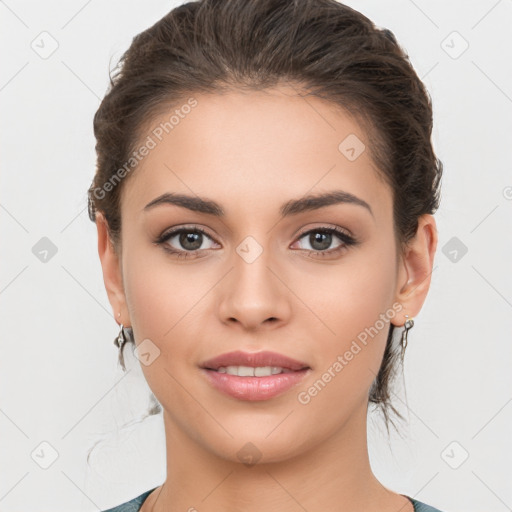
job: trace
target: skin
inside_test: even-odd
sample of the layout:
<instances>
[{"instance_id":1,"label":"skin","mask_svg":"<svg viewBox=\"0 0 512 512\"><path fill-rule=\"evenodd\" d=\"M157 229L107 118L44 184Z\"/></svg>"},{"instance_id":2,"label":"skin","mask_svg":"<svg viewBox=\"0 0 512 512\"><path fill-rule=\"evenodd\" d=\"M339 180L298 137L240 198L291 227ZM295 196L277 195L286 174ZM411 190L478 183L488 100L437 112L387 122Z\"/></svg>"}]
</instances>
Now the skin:
<instances>
[{"instance_id":1,"label":"skin","mask_svg":"<svg viewBox=\"0 0 512 512\"><path fill-rule=\"evenodd\" d=\"M122 248L118 257L108 237L104 217L97 215L98 247L108 297L118 323L133 327L136 345L148 338L161 353L149 366L141 364L147 383L164 408L168 479L146 499L141 511L185 511L193 507L202 512L318 511L409 512L414 510L410 500L380 484L370 468L367 446L367 410L369 390L381 364L388 330L388 324L307 404L298 403L297 394L313 385L361 333L396 303L403 307L390 321L398 326L419 313L428 292L437 240L436 224L432 215L421 216L416 236L399 258L394 241L391 190L378 176L368 150L351 162L337 148L348 134L355 134L369 148L367 136L355 121L328 102L314 97L302 98L286 85L262 92L232 92L222 95L194 94L199 104L145 157L123 185L121 205ZM207 359L235 349L249 351L272 350L305 362L313 369L299 386L269 400L250 402L229 397L211 387L197 367ZM342 189L368 202L374 214L355 204L337 204L281 219L278 212L283 203L307 194ZM166 230L184 225L206 229L198 256L179 260L153 241ZM209 198L221 204L226 213L222 219L169 204L143 212L144 206L166 191ZM344 243L334 235L326 250L303 234L310 229L335 226L348 231L361 243L326 257L311 254L314 249L330 251ZM235 251L247 236L253 236L264 252L250 264ZM243 464L236 453L250 441L262 454L253 466ZM186 253L177 235L165 243ZM170 117L168 112L152 124L152 128Z\"/></svg>"}]
</instances>

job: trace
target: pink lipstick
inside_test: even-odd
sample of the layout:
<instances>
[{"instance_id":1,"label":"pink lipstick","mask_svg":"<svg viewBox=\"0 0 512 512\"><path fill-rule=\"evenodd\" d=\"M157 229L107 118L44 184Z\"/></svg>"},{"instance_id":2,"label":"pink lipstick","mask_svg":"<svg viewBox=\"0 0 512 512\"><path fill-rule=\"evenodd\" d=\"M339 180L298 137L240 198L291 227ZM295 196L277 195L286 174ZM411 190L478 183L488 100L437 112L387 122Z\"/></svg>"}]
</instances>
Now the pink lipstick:
<instances>
[{"instance_id":1,"label":"pink lipstick","mask_svg":"<svg viewBox=\"0 0 512 512\"><path fill-rule=\"evenodd\" d=\"M266 400L281 394L300 383L306 375L312 370L307 364L277 353L267 351L251 353L240 351L236 351L221 355L204 362L201 366L203 372L211 385L221 392L238 399L253 401Z\"/></svg>"}]
</instances>

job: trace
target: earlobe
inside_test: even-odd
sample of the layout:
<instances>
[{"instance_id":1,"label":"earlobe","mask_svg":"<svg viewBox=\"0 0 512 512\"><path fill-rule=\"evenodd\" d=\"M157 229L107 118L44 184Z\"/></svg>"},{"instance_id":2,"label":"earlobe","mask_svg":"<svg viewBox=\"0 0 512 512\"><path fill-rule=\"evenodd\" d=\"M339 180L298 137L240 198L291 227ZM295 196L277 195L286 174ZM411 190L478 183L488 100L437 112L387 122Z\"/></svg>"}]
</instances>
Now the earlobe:
<instances>
[{"instance_id":1,"label":"earlobe","mask_svg":"<svg viewBox=\"0 0 512 512\"><path fill-rule=\"evenodd\" d=\"M419 312L425 300L430 286L434 257L437 246L437 231L435 219L431 214L425 214L419 218L417 231L415 237L410 241L400 264L399 278L395 300L400 303L403 307L401 316L397 317L395 325L403 326L406 320L405 314L413 319Z\"/></svg>"},{"instance_id":2,"label":"earlobe","mask_svg":"<svg viewBox=\"0 0 512 512\"><path fill-rule=\"evenodd\" d=\"M102 268L103 278L109 301L114 312L114 317L119 324L123 323L129 326L129 319L127 310L123 284L120 258L115 252L113 243L108 232L107 222L102 213L97 211L96 216L96 223L98 235L98 252Z\"/></svg>"}]
</instances>

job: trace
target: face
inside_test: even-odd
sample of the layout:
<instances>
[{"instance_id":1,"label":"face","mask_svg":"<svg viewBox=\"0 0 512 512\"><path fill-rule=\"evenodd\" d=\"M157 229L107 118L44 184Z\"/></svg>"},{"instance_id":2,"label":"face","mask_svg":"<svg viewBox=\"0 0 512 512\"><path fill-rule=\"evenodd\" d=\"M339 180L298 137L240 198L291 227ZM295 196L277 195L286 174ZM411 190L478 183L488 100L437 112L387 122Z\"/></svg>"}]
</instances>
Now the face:
<instances>
[{"instance_id":1,"label":"face","mask_svg":"<svg viewBox=\"0 0 512 512\"><path fill-rule=\"evenodd\" d=\"M166 428L186 437L209 452L236 462L241 447L251 441L264 461L285 460L347 431L366 414L369 389L382 361L390 321L403 326L403 305L397 303L398 291L408 278L395 250L391 189L379 178L369 153L368 137L356 122L332 105L314 97L300 98L293 89L281 87L263 92L233 92L223 95L193 95L197 102L168 132L154 129L169 120L170 112L156 118L142 140L156 142L124 185L121 205L122 227L122 255L119 272L122 277L122 300L115 305L123 312L124 324L133 326L137 348L149 364L140 364L150 387L164 408ZM250 392L240 379L201 368L208 359L237 350L249 353L272 351L299 361L307 368L290 377L270 377L258 388L273 389L275 394ZM197 211L164 200L149 205L164 194L177 194L208 201L209 210ZM292 203L307 197L338 192L354 201L332 201L320 207L320 202ZM216 386L222 379L231 379L229 394Z\"/></svg>"}]
</instances>

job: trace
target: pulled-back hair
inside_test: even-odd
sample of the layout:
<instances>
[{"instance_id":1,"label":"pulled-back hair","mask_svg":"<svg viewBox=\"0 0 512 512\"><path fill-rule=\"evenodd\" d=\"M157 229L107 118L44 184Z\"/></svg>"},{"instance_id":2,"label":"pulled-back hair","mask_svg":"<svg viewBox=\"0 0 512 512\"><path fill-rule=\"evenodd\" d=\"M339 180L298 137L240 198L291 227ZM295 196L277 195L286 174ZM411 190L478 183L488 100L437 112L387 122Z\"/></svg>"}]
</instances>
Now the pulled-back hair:
<instances>
[{"instance_id":1,"label":"pulled-back hair","mask_svg":"<svg viewBox=\"0 0 512 512\"><path fill-rule=\"evenodd\" d=\"M180 5L172 10L155 24L135 37L111 75L109 89L94 117L97 159L97 170L88 192L90 220L95 221L97 210L105 216L110 237L116 250L120 250L121 236L120 199L124 182L137 170L123 173L126 177L114 186L105 187L132 156L148 126L161 113L184 102L195 93L221 94L233 90L262 90L283 84L293 85L298 94L315 96L331 102L354 117L365 131L370 142L368 150L378 170L379 177L390 186L392 193L395 242L399 255L416 233L419 216L436 211L439 205L442 162L436 158L431 142L432 122L431 98L391 31L379 28L363 14L334 0L201 0ZM399 362L399 349L393 341L394 327L391 323L380 370L370 389L369 402L381 407L388 425L390 408L397 416L402 417L392 404L390 384Z\"/></svg>"}]
</instances>

